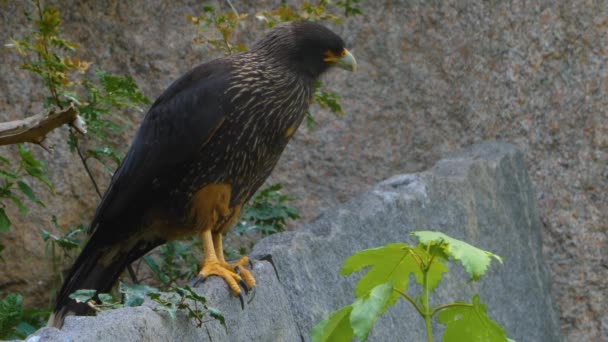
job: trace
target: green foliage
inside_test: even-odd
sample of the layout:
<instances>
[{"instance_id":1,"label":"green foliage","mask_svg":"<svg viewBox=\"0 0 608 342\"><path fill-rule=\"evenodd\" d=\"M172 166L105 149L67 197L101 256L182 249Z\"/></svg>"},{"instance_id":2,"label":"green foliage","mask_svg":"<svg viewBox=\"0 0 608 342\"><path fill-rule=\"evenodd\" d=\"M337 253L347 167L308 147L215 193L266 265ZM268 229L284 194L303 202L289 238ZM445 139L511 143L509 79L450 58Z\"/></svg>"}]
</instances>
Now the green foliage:
<instances>
[{"instance_id":1,"label":"green foliage","mask_svg":"<svg viewBox=\"0 0 608 342\"><path fill-rule=\"evenodd\" d=\"M242 20L246 19L248 15L239 14L234 11L223 13L218 13L213 6L204 6L202 15L196 17L188 14L188 20L193 24L199 26L199 35L193 40L197 44L207 44L227 55L248 50L245 45L237 43L233 44L231 41L234 31Z\"/></svg>"},{"instance_id":2,"label":"green foliage","mask_svg":"<svg viewBox=\"0 0 608 342\"><path fill-rule=\"evenodd\" d=\"M188 286L173 288L171 293L166 296L164 296L159 293L148 293L148 296L159 305L154 308L155 311L167 311L171 317L175 319L177 310L182 311L187 313L188 317L196 323L197 327L201 327L205 323L209 321L206 317L207 313L212 319L218 320L225 328L226 326L224 317L218 309L207 306L206 298L196 293L193 289Z\"/></svg>"},{"instance_id":3,"label":"green foliage","mask_svg":"<svg viewBox=\"0 0 608 342\"><path fill-rule=\"evenodd\" d=\"M351 304L334 312L325 320L316 325L311 331L310 336L312 341L350 342L354 336L354 333L350 322L350 318L353 308Z\"/></svg>"},{"instance_id":4,"label":"green foliage","mask_svg":"<svg viewBox=\"0 0 608 342\"><path fill-rule=\"evenodd\" d=\"M474 295L472 299L472 304L458 303L459 305L446 308L438 314L438 321L446 326L443 338L444 341L505 341L506 337L504 329L490 319L487 315L485 305L480 303L478 295Z\"/></svg>"},{"instance_id":5,"label":"green foliage","mask_svg":"<svg viewBox=\"0 0 608 342\"><path fill-rule=\"evenodd\" d=\"M336 2L336 6L344 8L344 16L347 17L360 15L364 15L360 8L354 6L356 5L361 1L359 0L346 0L344 1L338 1Z\"/></svg>"},{"instance_id":6,"label":"green foliage","mask_svg":"<svg viewBox=\"0 0 608 342\"><path fill-rule=\"evenodd\" d=\"M32 152L22 145L17 145L17 151L20 159L17 167L11 168L11 161L6 158L0 157L0 233L5 233L9 231L11 221L6 212L6 202L9 201L18 209L21 215L26 215L29 211L28 206L24 203L24 199L27 199L39 206L44 207L44 203L38 198L28 183L36 181L43 183L50 191L54 191L50 180L46 177L47 165L43 162L38 160L33 156ZM0 243L0 253L5 247Z\"/></svg>"},{"instance_id":7,"label":"green foliage","mask_svg":"<svg viewBox=\"0 0 608 342\"><path fill-rule=\"evenodd\" d=\"M79 137L72 132L68 142L73 151L78 151L84 165L87 170L86 159L91 158L100 160L105 166L107 158L117 164L123 156L107 143L110 135L120 132L120 126L108 118L108 114L118 109L127 107L139 109L139 105L149 103L148 99L141 93L132 78L112 75L102 71L96 71L97 85L84 76L92 63L73 57L78 48L77 44L61 37L61 17L57 8L50 6L42 7L39 1L34 1L38 16L35 20L30 13L24 13L32 28L23 38L13 39L7 46L12 48L23 57L21 68L41 77L50 94L44 101L45 107L57 107L62 108L74 105L87 122L89 131L89 139L94 141L91 145L99 145L90 149L83 156L78 149ZM53 192L52 184L46 175L47 165L37 160L30 151L21 145L17 145L20 161L17 170L10 170L11 163L9 159L0 157L0 177L3 183L0 187L0 232L7 232L11 223L5 209L7 200L13 203L23 215L27 214L28 208L16 191L39 206L45 206L30 186L32 179L43 183ZM0 243L0 252L3 247Z\"/></svg>"},{"instance_id":8,"label":"green foliage","mask_svg":"<svg viewBox=\"0 0 608 342\"><path fill-rule=\"evenodd\" d=\"M465 242L454 239L440 232L424 231L412 232L414 236L418 237L420 244L426 248L431 248L439 246L444 254L456 260L461 262L466 272L470 275L472 280L478 280L486 271L493 257L502 264L502 259L498 256L490 252L479 249Z\"/></svg>"},{"instance_id":9,"label":"green foliage","mask_svg":"<svg viewBox=\"0 0 608 342\"><path fill-rule=\"evenodd\" d=\"M384 283L373 288L369 293L355 301L352 305L353 309L350 315L350 322L355 336L362 341L366 340L370 330L378 317L386 311L390 298L393 293L393 287L391 283Z\"/></svg>"},{"instance_id":10,"label":"green foliage","mask_svg":"<svg viewBox=\"0 0 608 342\"><path fill-rule=\"evenodd\" d=\"M439 322L447 326L442 340L446 342L467 341L507 341L504 330L488 318L484 305L480 303L478 295L473 296L473 304L458 302L431 307L429 303L429 295L438 285L444 273L448 271L445 261L460 261L473 280L477 280L484 275L492 258L502 262L497 255L481 250L466 243L449 237L445 234L425 231L411 233L420 239L416 247L401 243L389 244L385 246L361 251L346 259L340 273L345 276L367 268L367 273L359 280L355 288L356 301L352 304L334 312L329 318L316 325L311 331L311 339L316 342L341 340L348 341L355 337L364 342L375 322L400 296L410 303L425 320L428 341L433 341L431 322L433 316L439 313ZM410 275L413 274L416 282L421 285L423 293L414 298L406 294Z\"/></svg>"},{"instance_id":11,"label":"green foliage","mask_svg":"<svg viewBox=\"0 0 608 342\"><path fill-rule=\"evenodd\" d=\"M41 237L45 244L45 253L48 255L51 262L55 282L55 288L52 292L54 293L56 289L60 286L63 281L63 275L62 268L68 258L76 252L80 250L80 236L87 231L85 225L78 225L78 226L69 230L63 236L55 235L44 229L41 230ZM63 231L64 229L60 227L55 216L53 216L51 220L52 227L51 230L56 231Z\"/></svg>"},{"instance_id":12,"label":"green foliage","mask_svg":"<svg viewBox=\"0 0 608 342\"><path fill-rule=\"evenodd\" d=\"M124 295L124 303L122 304L112 296L106 293L96 294L96 290L86 289L81 289L74 292L69 297L80 303L85 303L95 310L99 311L124 307L134 307L142 305L147 297L157 304L153 309L155 312L167 312L173 320L177 317L177 312L183 312L200 327L210 320L207 315L212 319L216 319L226 328L224 317L220 311L207 305L207 301L205 297L198 294L189 286L169 288L170 293L162 293L159 289L141 284L128 285L121 282L119 286L120 293Z\"/></svg>"},{"instance_id":13,"label":"green foliage","mask_svg":"<svg viewBox=\"0 0 608 342\"><path fill-rule=\"evenodd\" d=\"M180 280L186 279L196 272L200 255L196 252L202 249L199 239L189 241L176 241L170 242L160 247L158 255L150 255L144 256L143 260L152 271L161 283L164 290L171 288Z\"/></svg>"},{"instance_id":14,"label":"green foliage","mask_svg":"<svg viewBox=\"0 0 608 342\"><path fill-rule=\"evenodd\" d=\"M288 220L290 219L294 220L300 217L296 208L287 205L295 199L289 196L281 194L282 184L275 184L258 191L249 202L242 210L241 221L235 228L236 234L242 234L246 232L251 232L260 231L263 237L279 232L284 231Z\"/></svg>"},{"instance_id":15,"label":"green foliage","mask_svg":"<svg viewBox=\"0 0 608 342\"><path fill-rule=\"evenodd\" d=\"M337 24L341 24L342 22L341 18L337 15L330 13L333 7L330 1L322 0L315 4L308 2L303 2L298 10L284 3L279 7L275 9L262 11L256 14L256 18L262 21L269 29L281 23L300 20L319 21L328 21Z\"/></svg>"},{"instance_id":16,"label":"green foliage","mask_svg":"<svg viewBox=\"0 0 608 342\"><path fill-rule=\"evenodd\" d=\"M39 328L45 325L49 312L45 310L33 309L27 309L23 307L23 299L21 295L17 293L12 293L5 296L0 302L0 340L24 339Z\"/></svg>"}]
</instances>

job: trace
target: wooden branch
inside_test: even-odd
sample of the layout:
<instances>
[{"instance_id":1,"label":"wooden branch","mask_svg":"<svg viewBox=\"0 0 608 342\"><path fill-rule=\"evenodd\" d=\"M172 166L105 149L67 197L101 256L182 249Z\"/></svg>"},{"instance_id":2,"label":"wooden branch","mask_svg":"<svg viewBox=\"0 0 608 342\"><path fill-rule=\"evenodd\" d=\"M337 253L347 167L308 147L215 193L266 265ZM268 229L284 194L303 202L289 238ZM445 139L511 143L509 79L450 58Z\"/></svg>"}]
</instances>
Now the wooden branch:
<instances>
[{"instance_id":1,"label":"wooden branch","mask_svg":"<svg viewBox=\"0 0 608 342\"><path fill-rule=\"evenodd\" d=\"M71 106L61 110L53 110L47 113L42 113L20 120L16 120L8 122L0 123L0 145L8 145L28 142L38 144L48 151L52 148L45 141L46 135L51 131L65 124L69 124L82 134L86 133L85 123L79 115L75 107Z\"/></svg>"}]
</instances>

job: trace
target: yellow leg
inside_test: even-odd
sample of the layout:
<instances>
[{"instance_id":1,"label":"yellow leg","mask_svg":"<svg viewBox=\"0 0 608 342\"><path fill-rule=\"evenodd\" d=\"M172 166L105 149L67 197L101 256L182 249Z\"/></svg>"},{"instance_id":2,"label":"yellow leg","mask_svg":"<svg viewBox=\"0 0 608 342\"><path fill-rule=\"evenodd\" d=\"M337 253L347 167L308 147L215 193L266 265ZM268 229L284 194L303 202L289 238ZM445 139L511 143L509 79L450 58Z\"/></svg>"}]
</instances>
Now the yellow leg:
<instances>
[{"instance_id":1,"label":"yellow leg","mask_svg":"<svg viewBox=\"0 0 608 342\"><path fill-rule=\"evenodd\" d=\"M215 275L221 277L226 282L234 296L239 296L241 291L238 283L243 279L234 270L229 267L226 267L227 264L223 261L218 260L214 246L211 230L205 230L202 234L202 239L204 251L204 260L202 261L201 270L198 275L203 279L205 279L210 276ZM223 254L220 259L224 259Z\"/></svg>"},{"instance_id":2,"label":"yellow leg","mask_svg":"<svg viewBox=\"0 0 608 342\"><path fill-rule=\"evenodd\" d=\"M240 274L248 289L252 289L256 284L256 282L253 276L249 270L244 267L249 264L249 259L245 256L242 257L234 263L231 264L226 262L224 256L223 250L222 233L213 233L213 244L215 249L215 253L219 262L223 264L227 268L236 273Z\"/></svg>"}]
</instances>

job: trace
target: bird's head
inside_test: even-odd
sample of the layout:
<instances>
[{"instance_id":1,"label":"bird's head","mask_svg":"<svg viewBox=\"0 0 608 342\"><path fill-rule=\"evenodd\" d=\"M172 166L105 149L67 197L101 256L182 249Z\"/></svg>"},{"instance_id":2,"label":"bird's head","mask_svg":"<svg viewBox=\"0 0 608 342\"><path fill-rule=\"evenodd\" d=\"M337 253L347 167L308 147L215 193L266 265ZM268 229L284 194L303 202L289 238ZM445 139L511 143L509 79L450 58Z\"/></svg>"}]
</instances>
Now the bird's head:
<instances>
[{"instance_id":1,"label":"bird's head","mask_svg":"<svg viewBox=\"0 0 608 342\"><path fill-rule=\"evenodd\" d=\"M336 66L351 71L355 71L357 66L355 58L344 46L342 38L327 28L317 23L306 21L296 21L276 27L269 32L263 39L256 44L255 49L261 49L271 58L295 70L302 75L315 79L331 67Z\"/></svg>"}]
</instances>

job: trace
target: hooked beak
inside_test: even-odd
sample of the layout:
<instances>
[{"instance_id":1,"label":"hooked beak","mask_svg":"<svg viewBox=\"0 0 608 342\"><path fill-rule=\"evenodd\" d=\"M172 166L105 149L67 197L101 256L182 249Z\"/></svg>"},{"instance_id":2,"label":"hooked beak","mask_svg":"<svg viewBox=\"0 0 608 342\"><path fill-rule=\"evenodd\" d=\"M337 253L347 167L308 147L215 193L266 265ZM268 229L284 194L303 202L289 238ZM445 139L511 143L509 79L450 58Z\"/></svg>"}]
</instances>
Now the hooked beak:
<instances>
[{"instance_id":1,"label":"hooked beak","mask_svg":"<svg viewBox=\"0 0 608 342\"><path fill-rule=\"evenodd\" d=\"M340 68L344 69L348 71L355 72L357 69L357 64L355 59L353 55L346 49L344 49L344 54L337 60L335 65Z\"/></svg>"},{"instance_id":2,"label":"hooked beak","mask_svg":"<svg viewBox=\"0 0 608 342\"><path fill-rule=\"evenodd\" d=\"M348 50L344 48L339 55L335 55L333 52L329 51L326 52L323 60L328 63L332 65L352 72L356 71L357 67L356 61L354 57Z\"/></svg>"}]
</instances>

